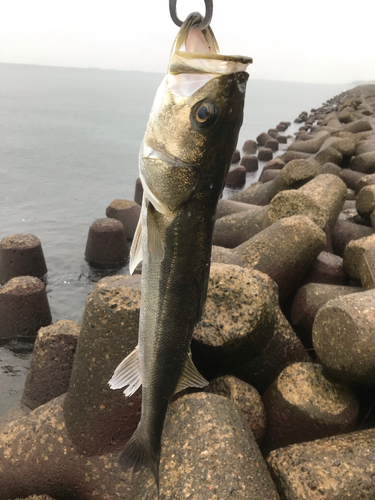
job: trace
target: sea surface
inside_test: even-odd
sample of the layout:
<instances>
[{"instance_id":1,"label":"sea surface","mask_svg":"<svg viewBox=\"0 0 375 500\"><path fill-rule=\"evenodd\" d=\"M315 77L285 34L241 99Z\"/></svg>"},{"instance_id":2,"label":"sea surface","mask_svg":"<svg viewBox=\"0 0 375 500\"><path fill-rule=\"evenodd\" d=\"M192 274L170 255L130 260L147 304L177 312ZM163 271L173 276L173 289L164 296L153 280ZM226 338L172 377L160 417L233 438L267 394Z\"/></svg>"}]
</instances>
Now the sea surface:
<instances>
[{"instance_id":1,"label":"sea surface","mask_svg":"<svg viewBox=\"0 0 375 500\"><path fill-rule=\"evenodd\" d=\"M47 292L54 322L65 318L81 322L87 295L99 279L107 274L91 270L84 258L87 236L90 225L97 219L105 216L106 207L116 198L132 200L138 173L138 154L156 89L163 78L163 74L92 69L81 69L5 64L0 64L0 239L18 233L35 234L41 241L48 269ZM252 139L282 121L293 121L300 113L318 107L327 100L347 89L345 85L298 83L279 81L253 80L250 73L246 95L245 116L238 143L239 150L246 139ZM12 347L5 345L0 348L0 416L20 400L33 346L19 344ZM248 175L247 185L256 180L260 172ZM285 134L292 134L299 128L293 124ZM128 274L128 267L124 266L117 274ZM231 192L226 190L224 196Z\"/></svg>"}]
</instances>

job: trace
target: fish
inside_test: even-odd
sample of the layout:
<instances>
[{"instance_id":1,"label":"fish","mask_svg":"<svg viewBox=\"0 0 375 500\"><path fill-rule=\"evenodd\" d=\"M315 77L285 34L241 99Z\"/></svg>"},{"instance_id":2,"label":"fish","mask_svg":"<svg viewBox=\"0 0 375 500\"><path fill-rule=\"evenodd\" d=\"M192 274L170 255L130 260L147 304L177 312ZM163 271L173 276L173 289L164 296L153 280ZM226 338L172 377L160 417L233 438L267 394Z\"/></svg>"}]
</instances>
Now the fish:
<instances>
[{"instance_id":1,"label":"fish","mask_svg":"<svg viewBox=\"0 0 375 500\"><path fill-rule=\"evenodd\" d=\"M208 383L198 371L192 360L190 346L194 328L201 318L207 292L211 255L212 238L217 203L222 193L242 122L246 83L249 76L245 69L252 61L250 57L221 55L211 26L201 30L196 27L202 20L200 13L192 13L186 19L179 31L172 47L167 73L156 94L139 155L139 169L143 190L142 210L130 253L130 274L142 260L141 299L138 344L134 351L120 363L109 382L111 389L124 389L125 396L130 396L142 385L142 401L141 418L137 428L122 452L119 462L123 470L133 469L135 473L145 466L153 472L159 493L159 470L162 431L170 398L177 392L189 387L204 388Z\"/></svg>"}]
</instances>

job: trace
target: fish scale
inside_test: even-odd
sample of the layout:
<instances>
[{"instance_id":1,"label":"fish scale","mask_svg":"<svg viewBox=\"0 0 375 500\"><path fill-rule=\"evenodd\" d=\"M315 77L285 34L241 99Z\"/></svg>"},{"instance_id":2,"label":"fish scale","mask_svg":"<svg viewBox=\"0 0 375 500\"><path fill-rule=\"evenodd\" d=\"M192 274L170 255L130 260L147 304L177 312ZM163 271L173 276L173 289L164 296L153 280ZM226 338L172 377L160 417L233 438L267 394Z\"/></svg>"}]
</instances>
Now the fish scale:
<instances>
[{"instance_id":1,"label":"fish scale","mask_svg":"<svg viewBox=\"0 0 375 500\"><path fill-rule=\"evenodd\" d=\"M210 27L200 31L193 27L203 19L194 12L183 23L174 43L167 75L157 93L140 153L140 176L144 191L141 216L132 245L130 267L132 271L142 259L142 293L138 347L117 368L109 384L114 389L126 387L125 394L131 396L142 384L142 410L140 423L121 455L120 463L124 470L132 468L136 471L145 466L153 472L159 492L159 468L162 432L169 401L173 394L189 386L202 388L209 383L198 372L191 359L190 346L194 328L202 315L208 283L213 230L217 203L223 189L242 122L245 88L248 74L244 71L252 59L239 56L223 56L218 53L217 43Z\"/></svg>"}]
</instances>

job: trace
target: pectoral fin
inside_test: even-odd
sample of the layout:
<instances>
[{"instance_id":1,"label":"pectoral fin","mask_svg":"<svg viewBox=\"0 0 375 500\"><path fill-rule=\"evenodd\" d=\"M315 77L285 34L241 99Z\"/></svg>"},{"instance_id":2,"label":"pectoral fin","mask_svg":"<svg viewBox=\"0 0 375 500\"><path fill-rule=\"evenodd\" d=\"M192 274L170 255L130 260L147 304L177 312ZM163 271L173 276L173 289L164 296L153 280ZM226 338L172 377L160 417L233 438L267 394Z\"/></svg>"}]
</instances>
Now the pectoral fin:
<instances>
[{"instance_id":1,"label":"pectoral fin","mask_svg":"<svg viewBox=\"0 0 375 500\"><path fill-rule=\"evenodd\" d=\"M186 361L184 369L176 388L175 393L179 392L189 387L193 387L202 388L208 385L209 383L198 371L193 362L191 357L191 353L189 352L186 358Z\"/></svg>"},{"instance_id":2,"label":"pectoral fin","mask_svg":"<svg viewBox=\"0 0 375 500\"><path fill-rule=\"evenodd\" d=\"M164 259L164 248L160 238L160 237L158 228L149 203L147 210L147 220L148 242L148 248L150 261L154 261L158 262Z\"/></svg>"},{"instance_id":3,"label":"pectoral fin","mask_svg":"<svg viewBox=\"0 0 375 500\"><path fill-rule=\"evenodd\" d=\"M129 272L131 276L135 269L142 260L142 232L141 215L140 215L134 236L132 244L130 251L130 255Z\"/></svg>"},{"instance_id":4,"label":"pectoral fin","mask_svg":"<svg viewBox=\"0 0 375 500\"><path fill-rule=\"evenodd\" d=\"M111 389L119 389L125 387L127 388L124 391L125 396L130 396L135 393L137 389L141 386L142 381L138 351L138 345L132 353L131 353L119 364L114 373L111 379L108 383Z\"/></svg>"}]
</instances>

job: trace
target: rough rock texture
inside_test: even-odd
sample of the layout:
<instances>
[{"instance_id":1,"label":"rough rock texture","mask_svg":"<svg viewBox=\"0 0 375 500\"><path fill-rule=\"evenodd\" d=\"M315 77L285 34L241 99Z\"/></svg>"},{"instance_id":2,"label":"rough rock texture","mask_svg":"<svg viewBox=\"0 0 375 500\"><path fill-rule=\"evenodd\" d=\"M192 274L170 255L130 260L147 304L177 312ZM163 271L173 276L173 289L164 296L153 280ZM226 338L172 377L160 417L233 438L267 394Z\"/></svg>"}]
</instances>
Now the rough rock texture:
<instances>
[{"instance_id":1,"label":"rough rock texture","mask_svg":"<svg viewBox=\"0 0 375 500\"><path fill-rule=\"evenodd\" d=\"M341 435L305 443L297 444L271 452L267 460L268 465L281 497L284 500L341 500L345 499L368 500L375 498L375 429L368 430Z\"/></svg>"},{"instance_id":2,"label":"rough rock texture","mask_svg":"<svg viewBox=\"0 0 375 500\"><path fill-rule=\"evenodd\" d=\"M62 320L54 324L40 329L37 336L22 398L22 403L32 409L37 407L66 392L69 385L75 350L80 329L78 324L69 320Z\"/></svg>"},{"instance_id":3,"label":"rough rock texture","mask_svg":"<svg viewBox=\"0 0 375 500\"><path fill-rule=\"evenodd\" d=\"M119 220L124 225L125 234L128 239L133 239L136 228L140 214L141 208L137 202L121 199L116 199L106 208L106 217Z\"/></svg>"},{"instance_id":4,"label":"rough rock texture","mask_svg":"<svg viewBox=\"0 0 375 500\"><path fill-rule=\"evenodd\" d=\"M32 494L46 494L58 500L109 500L131 498L131 472L123 473L118 465L119 453L93 456L81 455L67 435L62 408L64 396L60 396L33 411L29 415L10 423L1 429L0 438L0 500L7 500L18 497L24 498Z\"/></svg>"},{"instance_id":5,"label":"rough rock texture","mask_svg":"<svg viewBox=\"0 0 375 500\"><path fill-rule=\"evenodd\" d=\"M266 429L266 415L261 397L255 388L243 381L233 376L228 375L212 380L204 391L226 397L238 405L244 414L253 433L255 439L258 445L262 442Z\"/></svg>"},{"instance_id":6,"label":"rough rock texture","mask_svg":"<svg viewBox=\"0 0 375 500\"><path fill-rule=\"evenodd\" d=\"M202 319L194 331L192 345L193 358L199 371L209 379L222 374L232 373L238 367L257 357L270 339L273 333L275 322L275 309L277 305L277 293L275 284L264 274L237 266L213 263L211 267L205 310Z\"/></svg>"},{"instance_id":7,"label":"rough rock texture","mask_svg":"<svg viewBox=\"0 0 375 500\"><path fill-rule=\"evenodd\" d=\"M47 272L47 268L40 240L36 236L29 234L23 234L19 233L2 239L0 243L0 284L5 283L12 278L20 276L33 276L41 279Z\"/></svg>"},{"instance_id":8,"label":"rough rock texture","mask_svg":"<svg viewBox=\"0 0 375 500\"><path fill-rule=\"evenodd\" d=\"M267 432L262 448L267 452L277 448L300 442L313 440L354 430L358 414L358 403L349 386L324 375L321 365L310 363L295 363L284 370L266 392L263 396L267 417Z\"/></svg>"},{"instance_id":9,"label":"rough rock texture","mask_svg":"<svg viewBox=\"0 0 375 500\"><path fill-rule=\"evenodd\" d=\"M375 246L375 234L371 234L371 235L363 238L357 239L348 243L346 247L344 252L343 259L345 271L349 274L352 279L359 281L360 279L360 275L359 268L361 257L367 249Z\"/></svg>"},{"instance_id":10,"label":"rough rock texture","mask_svg":"<svg viewBox=\"0 0 375 500\"><path fill-rule=\"evenodd\" d=\"M213 236L213 245L222 246L228 248L234 248L264 229L265 225L265 220L268 208L255 205L249 205L249 210L235 213L225 216L217 220L215 224Z\"/></svg>"},{"instance_id":11,"label":"rough rock texture","mask_svg":"<svg viewBox=\"0 0 375 500\"><path fill-rule=\"evenodd\" d=\"M218 500L265 500L263 499L275 500L280 499L246 420L235 404L227 399L213 394L199 393L182 397L170 405L163 433L162 450L160 468L160 497L167 499L173 498L180 499L184 498ZM137 489L132 500L155 500L155 486L153 477L150 473L142 471L139 475Z\"/></svg>"},{"instance_id":12,"label":"rough rock texture","mask_svg":"<svg viewBox=\"0 0 375 500\"><path fill-rule=\"evenodd\" d=\"M318 357L323 366L333 375L339 379L371 386L375 386L375 289L344 296L329 301L317 313L313 328L313 344Z\"/></svg>"},{"instance_id":13,"label":"rough rock texture","mask_svg":"<svg viewBox=\"0 0 375 500\"><path fill-rule=\"evenodd\" d=\"M327 284L313 283L309 283L299 289L294 298L291 311L291 323L296 330L306 347L312 347L312 329L316 314L320 308L330 300L341 296L363 291L360 287L346 286L339 286Z\"/></svg>"},{"instance_id":14,"label":"rough rock texture","mask_svg":"<svg viewBox=\"0 0 375 500\"><path fill-rule=\"evenodd\" d=\"M70 437L77 447L86 453L105 453L125 444L135 430L140 417L140 409L141 391L137 391L133 396L126 398L121 390L111 390L108 383L117 365L137 346L140 303L140 275L133 276L114 276L100 280L88 296L73 366L70 384L64 408L67 429Z\"/></svg>"},{"instance_id":15,"label":"rough rock texture","mask_svg":"<svg viewBox=\"0 0 375 500\"><path fill-rule=\"evenodd\" d=\"M46 292L45 286L42 281L35 277L27 276L22 276L11 279L0 290L0 338L23 337L33 337L41 327L49 325L52 319Z\"/></svg>"},{"instance_id":16,"label":"rough rock texture","mask_svg":"<svg viewBox=\"0 0 375 500\"><path fill-rule=\"evenodd\" d=\"M246 267L256 269L268 275L278 284L281 302L288 296L291 291L297 287L299 282L322 250L326 242L326 237L323 231L307 217L300 215L281 219L236 248L233 253L234 263Z\"/></svg>"}]
</instances>

